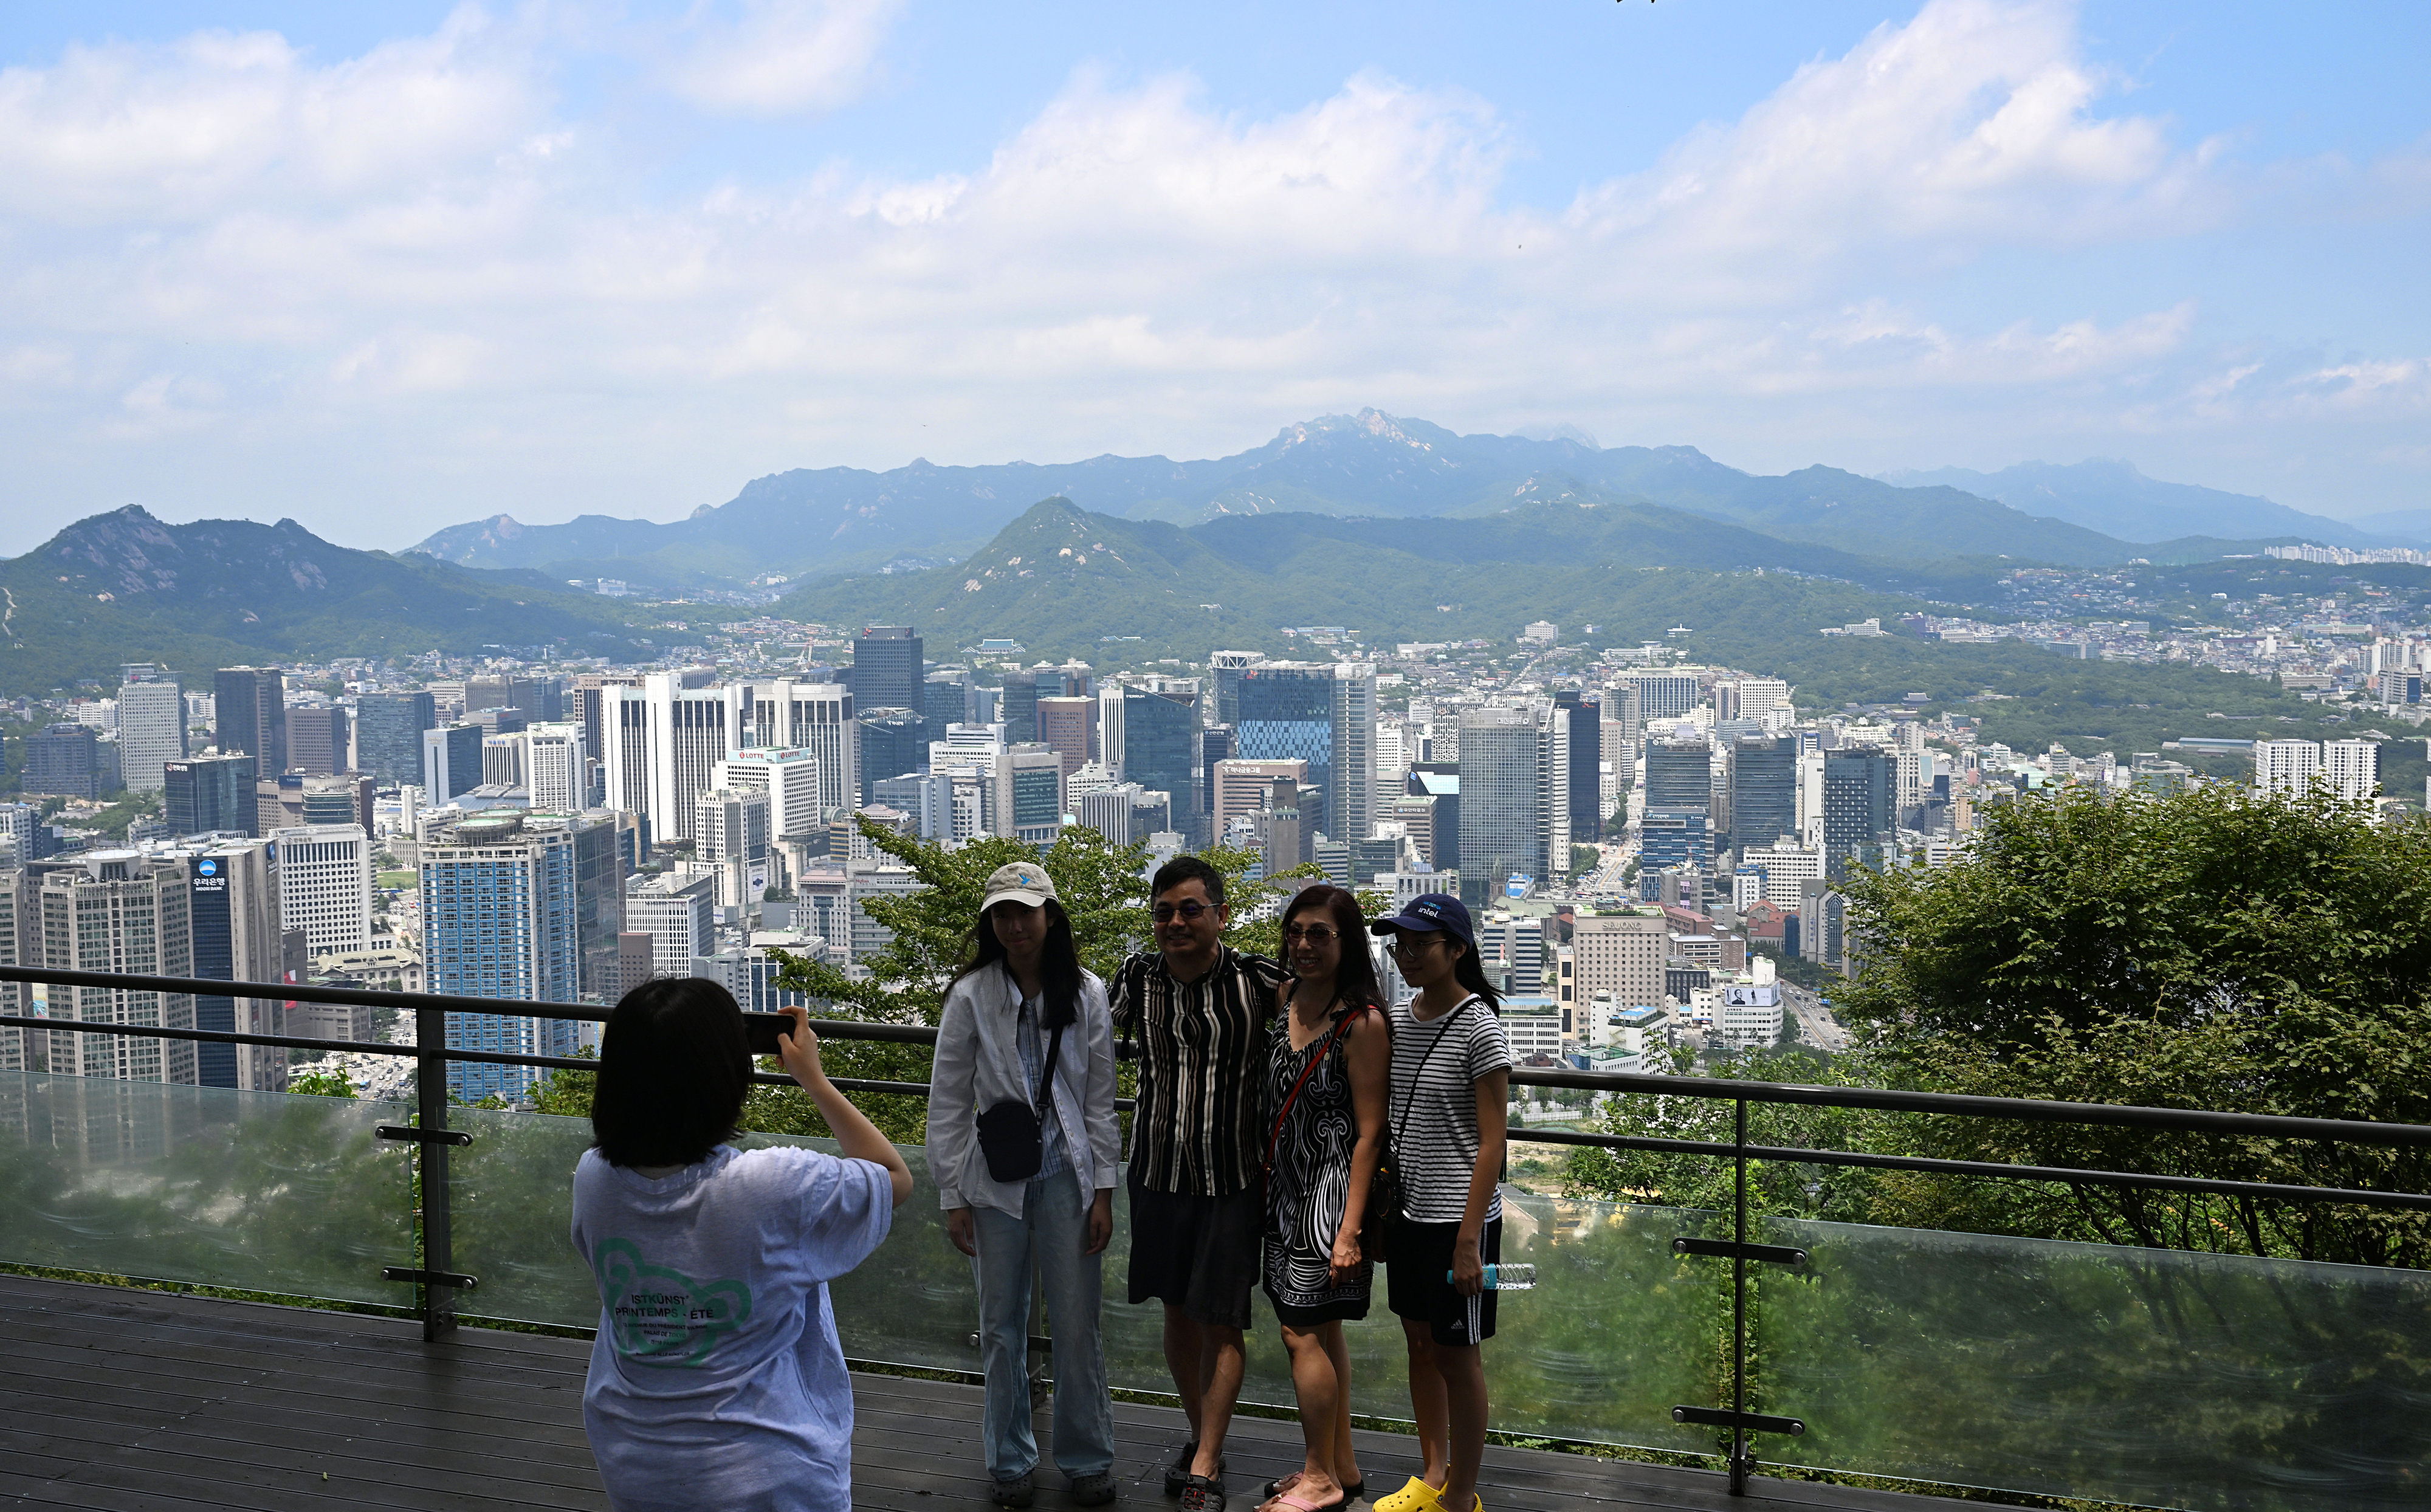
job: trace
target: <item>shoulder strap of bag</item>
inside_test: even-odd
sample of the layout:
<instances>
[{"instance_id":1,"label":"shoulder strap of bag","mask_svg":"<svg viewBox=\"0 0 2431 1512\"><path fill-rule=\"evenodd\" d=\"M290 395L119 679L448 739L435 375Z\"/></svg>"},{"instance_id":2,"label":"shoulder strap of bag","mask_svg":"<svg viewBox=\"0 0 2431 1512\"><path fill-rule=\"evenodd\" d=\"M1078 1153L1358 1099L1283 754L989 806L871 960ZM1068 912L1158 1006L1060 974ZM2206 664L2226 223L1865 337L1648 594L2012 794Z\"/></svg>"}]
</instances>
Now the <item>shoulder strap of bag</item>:
<instances>
[{"instance_id":1,"label":"shoulder strap of bag","mask_svg":"<svg viewBox=\"0 0 2431 1512\"><path fill-rule=\"evenodd\" d=\"M1316 1066L1330 1054L1334 1041L1339 1038L1351 1021L1368 1010L1363 1007L1356 1012L1346 1013L1335 1024L1324 1047L1305 1064L1279 1111L1269 1134L1264 1165L1266 1170L1271 1171L1274 1148L1279 1138L1280 1132L1299 1091Z\"/></svg>"},{"instance_id":2,"label":"shoulder strap of bag","mask_svg":"<svg viewBox=\"0 0 2431 1512\"><path fill-rule=\"evenodd\" d=\"M1393 1136L1393 1149L1399 1150L1408 1118L1414 1108L1417 1088L1432 1057L1460 1015L1478 1000L1472 996L1466 1000L1446 1016L1441 1028L1431 1041L1426 1051L1412 1077L1410 1089Z\"/></svg>"}]
</instances>

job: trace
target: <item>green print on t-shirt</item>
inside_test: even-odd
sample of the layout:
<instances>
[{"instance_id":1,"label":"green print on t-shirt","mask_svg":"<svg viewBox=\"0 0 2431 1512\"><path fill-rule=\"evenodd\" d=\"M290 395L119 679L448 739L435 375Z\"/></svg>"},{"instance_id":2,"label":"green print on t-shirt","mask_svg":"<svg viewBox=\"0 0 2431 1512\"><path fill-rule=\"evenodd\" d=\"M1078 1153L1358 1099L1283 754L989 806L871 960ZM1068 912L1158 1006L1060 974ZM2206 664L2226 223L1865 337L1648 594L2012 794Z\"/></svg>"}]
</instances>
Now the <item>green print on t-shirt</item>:
<instances>
[{"instance_id":1,"label":"green print on t-shirt","mask_svg":"<svg viewBox=\"0 0 2431 1512\"><path fill-rule=\"evenodd\" d=\"M670 1268L649 1264L631 1241L612 1238L600 1241L594 1259L615 1349L621 1356L638 1363L696 1368L705 1362L719 1338L749 1318L752 1303L749 1287L735 1280L698 1282Z\"/></svg>"}]
</instances>

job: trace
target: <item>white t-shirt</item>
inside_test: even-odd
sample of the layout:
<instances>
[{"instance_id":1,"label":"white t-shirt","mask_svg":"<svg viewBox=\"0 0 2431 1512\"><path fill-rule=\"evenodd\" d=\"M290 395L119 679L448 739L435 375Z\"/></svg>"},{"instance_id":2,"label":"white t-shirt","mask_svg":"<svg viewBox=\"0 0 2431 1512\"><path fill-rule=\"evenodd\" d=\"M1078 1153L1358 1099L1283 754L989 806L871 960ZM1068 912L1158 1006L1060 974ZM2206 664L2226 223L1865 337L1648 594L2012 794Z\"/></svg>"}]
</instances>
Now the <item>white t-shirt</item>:
<instances>
[{"instance_id":1,"label":"white t-shirt","mask_svg":"<svg viewBox=\"0 0 2431 1512\"><path fill-rule=\"evenodd\" d=\"M1392 1007L1393 1052L1388 1115L1394 1159L1402 1184L1404 1216L1415 1221L1457 1223L1464 1218L1471 1176L1482 1142L1473 1086L1478 1080L1513 1064L1501 1021L1474 995L1441 1018L1418 1021L1406 1004ZM1489 1221L1501 1214L1499 1184L1490 1197L1485 1217Z\"/></svg>"},{"instance_id":2,"label":"white t-shirt","mask_svg":"<svg viewBox=\"0 0 2431 1512\"><path fill-rule=\"evenodd\" d=\"M702 1162L655 1181L587 1151L575 1172L572 1239L596 1278L604 1307L583 1399L586 1433L612 1503L622 1512L712 1506L763 1512L847 1512L850 1504L851 1390L825 1284L868 1256L888 1234L894 1206L890 1172L879 1166L793 1147L740 1151L722 1145Z\"/></svg>"}]
</instances>

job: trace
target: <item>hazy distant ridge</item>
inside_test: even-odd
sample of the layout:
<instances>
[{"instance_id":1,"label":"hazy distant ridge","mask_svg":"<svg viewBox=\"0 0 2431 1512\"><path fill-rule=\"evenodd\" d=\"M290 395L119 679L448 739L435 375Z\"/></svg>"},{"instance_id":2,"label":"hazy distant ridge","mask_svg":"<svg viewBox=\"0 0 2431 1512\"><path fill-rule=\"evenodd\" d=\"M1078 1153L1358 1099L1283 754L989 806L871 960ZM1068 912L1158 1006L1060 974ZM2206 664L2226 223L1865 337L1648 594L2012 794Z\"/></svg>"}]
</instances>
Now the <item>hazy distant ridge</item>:
<instances>
[{"instance_id":1,"label":"hazy distant ridge","mask_svg":"<svg viewBox=\"0 0 2431 1512\"><path fill-rule=\"evenodd\" d=\"M2409 529L2395 520L2363 522L2388 533L2289 508L2264 497L2151 479L2123 460L2089 460L2070 465L2030 461L1990 474L1952 466L1931 471L1899 470L1880 475L1883 480L1905 488L1944 484L2002 502L2031 514L2066 521L2137 541L2154 541L2197 534L2229 538L2299 537L2321 544L2355 547L2423 544L2430 518Z\"/></svg>"}]
</instances>

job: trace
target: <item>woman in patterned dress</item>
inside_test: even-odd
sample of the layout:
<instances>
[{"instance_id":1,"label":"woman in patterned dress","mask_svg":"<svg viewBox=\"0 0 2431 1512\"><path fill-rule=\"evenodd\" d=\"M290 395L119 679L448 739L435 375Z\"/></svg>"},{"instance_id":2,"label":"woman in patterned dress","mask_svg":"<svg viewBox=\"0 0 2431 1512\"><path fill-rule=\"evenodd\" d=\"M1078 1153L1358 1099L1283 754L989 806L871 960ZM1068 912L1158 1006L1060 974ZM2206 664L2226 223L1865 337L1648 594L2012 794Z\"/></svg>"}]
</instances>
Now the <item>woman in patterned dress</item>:
<instances>
[{"instance_id":1,"label":"woman in patterned dress","mask_svg":"<svg viewBox=\"0 0 2431 1512\"><path fill-rule=\"evenodd\" d=\"M1285 912L1284 959L1294 977L1283 989L1265 1080L1269 1138L1263 1286L1277 1313L1291 1365L1306 1449L1304 1469L1269 1486L1266 1508L1307 1512L1346 1506L1364 1490L1350 1437L1348 1360L1341 1321L1367 1315L1373 1263L1361 1251L1360 1232L1368 1192L1383 1150L1390 1055L1389 1033L1356 899L1341 887L1315 886L1302 891Z\"/></svg>"}]
</instances>

